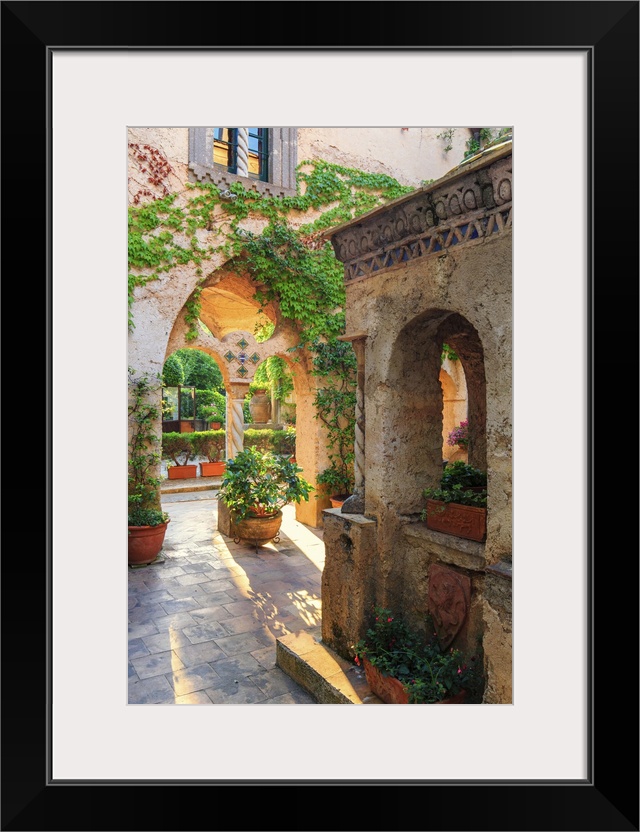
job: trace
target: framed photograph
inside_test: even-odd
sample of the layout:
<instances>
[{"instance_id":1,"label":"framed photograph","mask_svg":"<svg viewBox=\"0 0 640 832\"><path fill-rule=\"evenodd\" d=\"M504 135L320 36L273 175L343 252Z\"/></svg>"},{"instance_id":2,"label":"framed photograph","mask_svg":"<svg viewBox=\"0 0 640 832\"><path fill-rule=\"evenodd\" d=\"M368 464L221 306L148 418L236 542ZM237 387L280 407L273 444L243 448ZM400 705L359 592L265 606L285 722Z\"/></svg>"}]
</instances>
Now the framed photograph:
<instances>
[{"instance_id":1,"label":"framed photograph","mask_svg":"<svg viewBox=\"0 0 640 832\"><path fill-rule=\"evenodd\" d=\"M293 37L282 20L302 14L295 4L163 2L2 2L5 229L5 284L14 332L23 308L29 330L45 336L37 357L47 416L19 430L45 439L47 466L39 517L47 517L42 549L23 533L9 534L3 562L4 747L2 830L212 829L512 830L621 832L638 829L637 521L630 541L622 519L637 510L604 494L605 481L627 491L620 476L629 446L622 428L637 411L626 337L637 330L638 295L638 2L569 2L483 2L315 3ZM375 719L345 708L207 708L130 707L122 672L123 534L112 518L123 510L126 433L123 374L127 359L126 253L127 128L131 125L199 126L213 122L343 126L506 124L514 127L514 477L514 551L514 596L514 704L481 707L430 737L408 709L388 709ZM44 315L32 315L33 300L41 301Z\"/></svg>"}]
</instances>

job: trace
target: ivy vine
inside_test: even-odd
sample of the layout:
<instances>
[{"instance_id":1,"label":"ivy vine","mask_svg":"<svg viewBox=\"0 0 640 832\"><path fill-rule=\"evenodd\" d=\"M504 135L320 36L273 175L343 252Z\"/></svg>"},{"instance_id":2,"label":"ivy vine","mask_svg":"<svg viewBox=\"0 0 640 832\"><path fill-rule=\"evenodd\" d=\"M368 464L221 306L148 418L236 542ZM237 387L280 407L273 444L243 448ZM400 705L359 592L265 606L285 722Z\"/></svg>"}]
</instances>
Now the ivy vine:
<instances>
[{"instance_id":1,"label":"ivy vine","mask_svg":"<svg viewBox=\"0 0 640 832\"><path fill-rule=\"evenodd\" d=\"M162 164L161 154L146 147L147 165L154 167L156 194L146 190L147 202L137 198L129 208L128 256L129 329L135 326L132 313L135 288L161 277L177 266L193 264L200 279L186 304L187 341L197 337L200 328L201 294L206 278L206 263L221 252L228 260L226 268L251 275L262 288L253 295L263 309L270 301L277 301L282 316L295 324L299 342L293 350L305 347L313 354L313 373L324 378L315 398L316 416L327 428L329 465L317 479L332 492L351 493L353 489L356 360L351 345L335 339L345 332L343 266L336 258L330 243L313 244L314 233L347 221L414 190L383 174L374 174L320 160L300 162L296 174L296 195L282 197L264 196L236 182L229 188L236 198L230 201L222 198L220 190L214 183L185 183L190 195L179 206L177 193L168 193L163 182L172 169ZM284 360L281 365L273 360L265 362L264 372L283 398L290 389ZM250 233L240 226L248 216L266 220L261 234ZM293 225L292 217L299 222L309 211L320 212L312 221ZM269 332L269 325L263 325L255 332L261 341Z\"/></svg>"},{"instance_id":2,"label":"ivy vine","mask_svg":"<svg viewBox=\"0 0 640 832\"><path fill-rule=\"evenodd\" d=\"M168 193L129 207L129 328L133 328L133 296L136 286L143 286L179 265L195 264L197 274L203 275L203 265L220 252L231 260L226 267L250 272L255 280L266 286L266 291L255 296L263 304L275 299L279 302L282 314L297 324L300 334L300 346L307 345L323 335L330 338L343 330L344 318L341 309L344 302L343 270L328 242L318 248L308 245L309 236L318 231L348 220L413 190L385 174L374 174L322 161L304 160L297 167L297 195L283 197L263 196L237 182L229 188L236 198L231 202L222 199L219 188L214 183L186 183L186 188L194 192L183 207L176 205L178 193ZM187 341L197 338L203 277L187 303ZM267 221L260 236L246 231L239 224L250 215ZM298 216L312 210L322 212L313 221L294 227L291 223L291 214ZM198 234L204 230L215 245L201 243Z\"/></svg>"}]
</instances>

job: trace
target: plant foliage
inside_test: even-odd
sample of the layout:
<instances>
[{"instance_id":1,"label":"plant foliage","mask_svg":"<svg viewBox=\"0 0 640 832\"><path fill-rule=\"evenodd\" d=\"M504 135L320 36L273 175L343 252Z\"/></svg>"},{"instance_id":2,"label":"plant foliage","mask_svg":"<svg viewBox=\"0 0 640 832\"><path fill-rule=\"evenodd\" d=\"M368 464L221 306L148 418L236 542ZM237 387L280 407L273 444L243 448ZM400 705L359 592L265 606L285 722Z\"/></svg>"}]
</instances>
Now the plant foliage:
<instances>
[{"instance_id":1,"label":"plant foliage","mask_svg":"<svg viewBox=\"0 0 640 832\"><path fill-rule=\"evenodd\" d=\"M128 392L129 396L128 409L129 434L128 483L128 525L158 525L168 520L168 514L161 510L158 487L161 479L156 474L161 459L159 451L160 439L156 431L156 425L160 417L160 407L156 404L162 385L162 379L137 373L135 369L128 367Z\"/></svg>"},{"instance_id":2,"label":"plant foliage","mask_svg":"<svg viewBox=\"0 0 640 832\"><path fill-rule=\"evenodd\" d=\"M434 500L446 504L451 503L482 508L487 508L487 477L486 473L461 461L456 461L447 465L442 474L439 487L427 487L422 492L422 496L429 500ZM425 520L429 509L432 513L444 511L444 506L438 507L424 508L421 513L421 519Z\"/></svg>"},{"instance_id":3,"label":"plant foliage","mask_svg":"<svg viewBox=\"0 0 640 832\"><path fill-rule=\"evenodd\" d=\"M313 487L301 475L301 469L288 458L271 452L263 452L254 447L246 447L227 463L220 490L220 496L235 516L240 520L248 516L271 516L291 502L299 503L308 499Z\"/></svg>"},{"instance_id":4,"label":"plant foliage","mask_svg":"<svg viewBox=\"0 0 640 832\"><path fill-rule=\"evenodd\" d=\"M371 625L363 637L353 647L355 663L359 665L364 657L385 675L392 676L400 681L407 692L410 704L434 704L466 690L473 689L478 682L474 656L467 662L459 649L442 650L435 634L426 639L410 629L408 625L390 610L379 606L375 606Z\"/></svg>"},{"instance_id":5,"label":"plant foliage","mask_svg":"<svg viewBox=\"0 0 640 832\"><path fill-rule=\"evenodd\" d=\"M317 390L314 401L316 416L326 427L329 466L318 475L318 483L324 485L331 494L352 494L354 485L354 455L357 360L351 344L347 342L333 340L325 342L316 342L313 347L313 374L323 380Z\"/></svg>"}]
</instances>

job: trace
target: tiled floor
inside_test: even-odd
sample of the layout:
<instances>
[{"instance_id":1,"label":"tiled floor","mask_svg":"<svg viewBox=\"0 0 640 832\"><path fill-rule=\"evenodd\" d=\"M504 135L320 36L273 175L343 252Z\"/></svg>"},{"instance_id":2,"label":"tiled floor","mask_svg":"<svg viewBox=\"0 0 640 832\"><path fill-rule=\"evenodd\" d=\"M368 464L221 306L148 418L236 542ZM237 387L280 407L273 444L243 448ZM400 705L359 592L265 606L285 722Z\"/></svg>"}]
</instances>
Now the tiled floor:
<instances>
[{"instance_id":1,"label":"tiled floor","mask_svg":"<svg viewBox=\"0 0 640 832\"><path fill-rule=\"evenodd\" d=\"M162 505L171 517L159 562L129 570L129 704L314 704L314 700L275 664L275 637L318 627L321 621L321 576L325 558L321 531L296 522L294 506L285 507L280 542L257 548L236 543L217 532L217 499L212 491L163 494Z\"/></svg>"}]
</instances>

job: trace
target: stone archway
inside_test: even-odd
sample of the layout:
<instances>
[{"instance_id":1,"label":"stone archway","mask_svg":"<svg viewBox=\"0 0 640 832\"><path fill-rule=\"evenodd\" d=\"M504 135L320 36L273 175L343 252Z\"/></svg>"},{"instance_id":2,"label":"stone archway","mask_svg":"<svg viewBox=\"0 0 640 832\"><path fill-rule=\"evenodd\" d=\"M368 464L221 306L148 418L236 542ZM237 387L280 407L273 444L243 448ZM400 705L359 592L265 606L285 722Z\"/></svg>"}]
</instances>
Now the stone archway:
<instances>
[{"instance_id":1,"label":"stone archway","mask_svg":"<svg viewBox=\"0 0 640 832\"><path fill-rule=\"evenodd\" d=\"M293 377L296 406L296 460L308 482L317 487L317 474L327 466L327 451L323 428L316 418L314 403L316 382L311 372L311 359L304 350L296 350L294 360L291 350L299 344L296 329L283 320L275 303L270 303L263 307L253 297L258 287L248 274L237 274L225 266L210 275L199 291L201 307L199 318L204 326L198 328L196 337L188 340L187 302L177 315L166 344L166 356L185 346L202 350L214 358L221 370L227 394L227 458L233 457L243 446L244 424L244 401L258 366L268 357L277 356L285 361ZM296 505L296 520L316 528L322 527L322 511L329 506L329 498L312 496L309 500ZM267 340L258 341L255 332L265 322L272 326L273 332Z\"/></svg>"}]
</instances>

